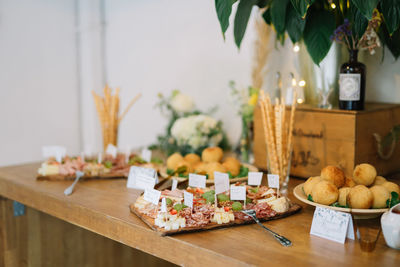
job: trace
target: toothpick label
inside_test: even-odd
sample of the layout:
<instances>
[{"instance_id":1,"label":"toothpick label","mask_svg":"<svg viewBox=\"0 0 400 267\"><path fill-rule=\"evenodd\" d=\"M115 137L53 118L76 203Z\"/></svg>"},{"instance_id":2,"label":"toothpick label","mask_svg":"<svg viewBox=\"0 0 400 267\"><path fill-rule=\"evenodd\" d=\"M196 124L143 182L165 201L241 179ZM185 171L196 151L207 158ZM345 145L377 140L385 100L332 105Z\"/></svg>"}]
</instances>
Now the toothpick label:
<instances>
[{"instance_id":1,"label":"toothpick label","mask_svg":"<svg viewBox=\"0 0 400 267\"><path fill-rule=\"evenodd\" d=\"M268 181L268 185L270 188L274 188L279 189L279 175L275 174L269 174L267 175Z\"/></svg>"},{"instance_id":2,"label":"toothpick label","mask_svg":"<svg viewBox=\"0 0 400 267\"><path fill-rule=\"evenodd\" d=\"M66 154L66 148L62 146L43 146L42 149L42 154L45 159L47 159L51 157L53 157L55 158L57 162L61 163Z\"/></svg>"},{"instance_id":3,"label":"toothpick label","mask_svg":"<svg viewBox=\"0 0 400 267\"><path fill-rule=\"evenodd\" d=\"M219 194L229 190L229 175L225 173L215 172L214 173L214 180L215 190L215 194Z\"/></svg>"},{"instance_id":4,"label":"toothpick label","mask_svg":"<svg viewBox=\"0 0 400 267\"><path fill-rule=\"evenodd\" d=\"M246 199L246 186L239 186L231 185L230 188L230 199L233 200L241 200L245 201Z\"/></svg>"},{"instance_id":5,"label":"toothpick label","mask_svg":"<svg viewBox=\"0 0 400 267\"><path fill-rule=\"evenodd\" d=\"M98 153L98 156L97 163L100 164L102 163L102 153L100 153L102 152Z\"/></svg>"},{"instance_id":6,"label":"toothpick label","mask_svg":"<svg viewBox=\"0 0 400 267\"><path fill-rule=\"evenodd\" d=\"M176 179L172 179L172 182L171 191L174 191L177 187L178 181Z\"/></svg>"},{"instance_id":7,"label":"toothpick label","mask_svg":"<svg viewBox=\"0 0 400 267\"><path fill-rule=\"evenodd\" d=\"M261 184L263 173L261 172L249 172L248 175L248 185L260 186Z\"/></svg>"},{"instance_id":8,"label":"toothpick label","mask_svg":"<svg viewBox=\"0 0 400 267\"><path fill-rule=\"evenodd\" d=\"M167 212L166 198L164 197L162 198L161 207L161 212Z\"/></svg>"},{"instance_id":9,"label":"toothpick label","mask_svg":"<svg viewBox=\"0 0 400 267\"><path fill-rule=\"evenodd\" d=\"M141 157L144 161L148 162L151 162L152 152L152 151L146 148L144 148L141 153Z\"/></svg>"},{"instance_id":10,"label":"toothpick label","mask_svg":"<svg viewBox=\"0 0 400 267\"><path fill-rule=\"evenodd\" d=\"M189 186L192 187L205 188L206 186L206 177L205 175L201 175L190 173L189 176Z\"/></svg>"},{"instance_id":11,"label":"toothpick label","mask_svg":"<svg viewBox=\"0 0 400 267\"><path fill-rule=\"evenodd\" d=\"M106 155L110 155L114 158L116 158L118 150L117 147L112 144L108 144L106 150Z\"/></svg>"},{"instance_id":12,"label":"toothpick label","mask_svg":"<svg viewBox=\"0 0 400 267\"><path fill-rule=\"evenodd\" d=\"M184 191L184 205L185 205L191 208L192 210L193 206L193 194L190 193L186 191Z\"/></svg>"},{"instance_id":13,"label":"toothpick label","mask_svg":"<svg viewBox=\"0 0 400 267\"><path fill-rule=\"evenodd\" d=\"M147 188L149 189L145 189L143 197L143 199L154 204L154 205L158 205L161 194L161 191L155 190L156 189Z\"/></svg>"}]
</instances>

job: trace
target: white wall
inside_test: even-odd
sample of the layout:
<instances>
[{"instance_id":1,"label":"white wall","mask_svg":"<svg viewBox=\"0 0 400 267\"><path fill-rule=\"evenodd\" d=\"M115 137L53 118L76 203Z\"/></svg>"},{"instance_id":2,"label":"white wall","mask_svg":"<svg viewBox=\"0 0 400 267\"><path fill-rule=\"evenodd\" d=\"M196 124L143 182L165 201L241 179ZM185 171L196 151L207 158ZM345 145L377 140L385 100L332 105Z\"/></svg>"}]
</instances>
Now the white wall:
<instances>
[{"instance_id":1,"label":"white wall","mask_svg":"<svg viewBox=\"0 0 400 267\"><path fill-rule=\"evenodd\" d=\"M0 141L0 165L5 165L41 159L40 146L47 144L61 144L67 146L69 152L76 153L88 146L94 151L100 149L101 143L99 125L90 90L101 91L105 80L113 87L121 86L121 109L140 91L143 95L123 121L120 130L120 147L149 145L156 140L156 135L163 132L167 121L154 107L158 91L168 95L173 89L179 89L195 98L198 108L205 110L216 105L220 107L215 117L222 120L231 140L235 143L240 133L240 122L229 99L228 80L235 80L240 87L247 87L250 83L254 29L251 21L240 52L235 48L231 25L224 43L214 8L214 1L178 0L88 0L83 1L59 0L0 0ZM367 56L365 62L368 68L367 99L371 101L400 102L400 61L393 63L393 58L387 50L384 63L380 65L380 55L372 57ZM299 67L292 50L291 42L287 40L285 47L273 52L269 59L265 88L275 87L274 75L276 71L281 71L285 80L290 71L297 72ZM105 33L105 50L101 45L103 29ZM75 29L75 17L79 22L79 27ZM75 2L78 6L78 14L74 8ZM105 8L102 18L102 2ZM276 46L272 39L271 45Z\"/></svg>"},{"instance_id":2,"label":"white wall","mask_svg":"<svg viewBox=\"0 0 400 267\"><path fill-rule=\"evenodd\" d=\"M4 165L37 160L41 159L41 146L48 144L64 144L72 154L79 151L79 137L77 85L76 76L75 45L74 12L74 2L63 0L38 0L34 1L24 0L15 1L11 0L0 0L0 141L0 165Z\"/></svg>"}]
</instances>

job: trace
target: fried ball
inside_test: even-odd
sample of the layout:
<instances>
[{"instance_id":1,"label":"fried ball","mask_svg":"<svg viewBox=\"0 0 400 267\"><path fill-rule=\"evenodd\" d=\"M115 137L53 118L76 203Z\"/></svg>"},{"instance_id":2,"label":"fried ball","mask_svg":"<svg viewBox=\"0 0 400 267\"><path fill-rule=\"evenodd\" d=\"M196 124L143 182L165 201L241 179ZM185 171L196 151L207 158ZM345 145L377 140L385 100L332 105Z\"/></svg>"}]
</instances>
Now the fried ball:
<instances>
[{"instance_id":1,"label":"fried ball","mask_svg":"<svg viewBox=\"0 0 400 267\"><path fill-rule=\"evenodd\" d=\"M366 186L362 185L356 185L355 187L351 188L347 198L347 202L350 207L356 209L368 209L372 206L373 202L373 195L372 193Z\"/></svg>"},{"instance_id":2,"label":"fried ball","mask_svg":"<svg viewBox=\"0 0 400 267\"><path fill-rule=\"evenodd\" d=\"M384 208L388 205L386 203L389 198L390 198L390 194L388 189L381 185L374 185L369 189L372 193L373 197L373 201L372 208Z\"/></svg>"},{"instance_id":3,"label":"fried ball","mask_svg":"<svg viewBox=\"0 0 400 267\"><path fill-rule=\"evenodd\" d=\"M399 194L400 196L400 190L398 185L392 182L388 182L388 181L382 184L382 186L384 186L387 190L388 188L389 192L393 192L393 191Z\"/></svg>"},{"instance_id":4,"label":"fried ball","mask_svg":"<svg viewBox=\"0 0 400 267\"><path fill-rule=\"evenodd\" d=\"M202 161L207 162L220 162L222 159L223 155L223 151L221 148L217 147L210 147L203 150L201 158L202 158Z\"/></svg>"},{"instance_id":5,"label":"fried ball","mask_svg":"<svg viewBox=\"0 0 400 267\"><path fill-rule=\"evenodd\" d=\"M312 190L313 186L323 180L321 178L320 176L314 176L316 177L311 177L307 179L303 186L303 190L306 196L310 195Z\"/></svg>"},{"instance_id":6,"label":"fried ball","mask_svg":"<svg viewBox=\"0 0 400 267\"><path fill-rule=\"evenodd\" d=\"M183 159L182 155L181 154L176 152L168 157L167 162L167 168L173 170L175 170L178 163L182 161Z\"/></svg>"},{"instance_id":7,"label":"fried ball","mask_svg":"<svg viewBox=\"0 0 400 267\"><path fill-rule=\"evenodd\" d=\"M198 162L193 165L194 171L199 174L206 174L207 172L207 163L202 162Z\"/></svg>"},{"instance_id":8,"label":"fried ball","mask_svg":"<svg viewBox=\"0 0 400 267\"><path fill-rule=\"evenodd\" d=\"M343 187L339 189L339 195L338 199L339 205L344 206L348 205L347 204L347 197L351 189L350 187Z\"/></svg>"},{"instance_id":9,"label":"fried ball","mask_svg":"<svg viewBox=\"0 0 400 267\"><path fill-rule=\"evenodd\" d=\"M337 187L331 183L327 181L321 181L313 186L312 188L311 195L314 202L326 205L329 205L337 201L339 193Z\"/></svg>"},{"instance_id":10,"label":"fried ball","mask_svg":"<svg viewBox=\"0 0 400 267\"><path fill-rule=\"evenodd\" d=\"M193 168L191 164L183 159L177 163L175 169L173 170L176 170L182 167L186 167L186 171L182 173L185 175L188 175L189 173L193 173Z\"/></svg>"},{"instance_id":11,"label":"fried ball","mask_svg":"<svg viewBox=\"0 0 400 267\"><path fill-rule=\"evenodd\" d=\"M237 159L230 157L225 159L222 165L234 176L237 176L240 172L240 168L241 164Z\"/></svg>"},{"instance_id":12,"label":"fried ball","mask_svg":"<svg viewBox=\"0 0 400 267\"><path fill-rule=\"evenodd\" d=\"M371 165L366 163L364 163L356 166L353 173L353 180L357 183L355 184L368 186L374 183L374 181L377 175L377 172L374 166Z\"/></svg>"},{"instance_id":13,"label":"fried ball","mask_svg":"<svg viewBox=\"0 0 400 267\"><path fill-rule=\"evenodd\" d=\"M381 176L377 176L375 179L374 183L372 184L375 185L381 185L386 182L388 181L383 177Z\"/></svg>"},{"instance_id":14,"label":"fried ball","mask_svg":"<svg viewBox=\"0 0 400 267\"><path fill-rule=\"evenodd\" d=\"M221 163L217 162L211 162L206 165L207 172L209 179L214 179L214 173L215 171L225 173L227 172L227 170Z\"/></svg>"},{"instance_id":15,"label":"fried ball","mask_svg":"<svg viewBox=\"0 0 400 267\"><path fill-rule=\"evenodd\" d=\"M353 179L349 177L347 177L345 178L345 182L343 186L344 187L354 187L356 185Z\"/></svg>"},{"instance_id":16,"label":"fried ball","mask_svg":"<svg viewBox=\"0 0 400 267\"><path fill-rule=\"evenodd\" d=\"M193 165L201 161L200 157L197 154L191 153L189 154L188 154L184 156L184 160L185 160Z\"/></svg>"},{"instance_id":17,"label":"fried ball","mask_svg":"<svg viewBox=\"0 0 400 267\"><path fill-rule=\"evenodd\" d=\"M323 168L321 172L321 179L332 183L338 188L342 187L344 185L345 181L345 175L343 171L339 168L335 166L328 166L324 168Z\"/></svg>"}]
</instances>

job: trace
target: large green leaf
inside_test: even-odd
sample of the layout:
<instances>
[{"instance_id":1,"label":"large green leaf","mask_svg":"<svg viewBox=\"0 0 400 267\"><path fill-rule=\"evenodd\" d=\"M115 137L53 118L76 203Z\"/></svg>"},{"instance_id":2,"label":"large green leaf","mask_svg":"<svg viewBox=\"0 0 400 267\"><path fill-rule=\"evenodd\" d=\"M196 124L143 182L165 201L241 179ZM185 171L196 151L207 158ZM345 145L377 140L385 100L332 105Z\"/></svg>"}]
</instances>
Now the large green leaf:
<instances>
[{"instance_id":1,"label":"large green leaf","mask_svg":"<svg viewBox=\"0 0 400 267\"><path fill-rule=\"evenodd\" d=\"M305 25L305 19L302 19L298 13L295 10L293 6L289 4L287 8L286 23L286 29L290 38L293 43L300 41Z\"/></svg>"},{"instance_id":2,"label":"large green leaf","mask_svg":"<svg viewBox=\"0 0 400 267\"><path fill-rule=\"evenodd\" d=\"M382 24L380 28L378 33L381 40L384 44L384 45L388 47L392 54L395 58L397 61L397 59L400 55L400 28L395 31L392 35L390 35L386 26L387 25Z\"/></svg>"},{"instance_id":3,"label":"large green leaf","mask_svg":"<svg viewBox=\"0 0 400 267\"><path fill-rule=\"evenodd\" d=\"M224 39L225 39L225 33L229 26L229 18L231 14L233 2L234 3L238 0L215 0L215 6L217 14L218 19L220 23L221 28Z\"/></svg>"},{"instance_id":4,"label":"large green leaf","mask_svg":"<svg viewBox=\"0 0 400 267\"><path fill-rule=\"evenodd\" d=\"M287 5L289 1L290 0L273 0L270 7L271 17L272 24L273 24L276 30L279 34L283 34L285 31L285 22Z\"/></svg>"},{"instance_id":5,"label":"large green leaf","mask_svg":"<svg viewBox=\"0 0 400 267\"><path fill-rule=\"evenodd\" d=\"M355 4L358 9L360 10L363 15L367 17L368 21L369 20L372 18L373 10L376 8L379 1L380 0L351 0L353 4Z\"/></svg>"},{"instance_id":6,"label":"large green leaf","mask_svg":"<svg viewBox=\"0 0 400 267\"><path fill-rule=\"evenodd\" d=\"M335 18L333 13L326 10L322 10L310 9L307 15L305 27L303 37L304 35L304 40L307 50L315 64L319 65L328 52L330 48L332 43L330 37L333 33L335 29Z\"/></svg>"},{"instance_id":7,"label":"large green leaf","mask_svg":"<svg viewBox=\"0 0 400 267\"><path fill-rule=\"evenodd\" d=\"M356 39L360 39L363 36L366 29L368 25L368 21L366 18L355 5L351 5L350 9L351 11L352 31L354 36L356 36Z\"/></svg>"},{"instance_id":8,"label":"large green leaf","mask_svg":"<svg viewBox=\"0 0 400 267\"><path fill-rule=\"evenodd\" d=\"M301 17L301 18L305 18L308 8L312 5L315 0L291 0L291 2L294 8Z\"/></svg>"},{"instance_id":9,"label":"large green leaf","mask_svg":"<svg viewBox=\"0 0 400 267\"><path fill-rule=\"evenodd\" d=\"M381 9L385 23L389 32L389 34L391 34L399 28L400 22L400 0L382 0L381 3Z\"/></svg>"},{"instance_id":10,"label":"large green leaf","mask_svg":"<svg viewBox=\"0 0 400 267\"><path fill-rule=\"evenodd\" d=\"M234 24L234 34L235 42L238 48L240 48L241 42L244 36L253 5L257 5L257 0L241 0L239 3L235 17Z\"/></svg>"}]
</instances>

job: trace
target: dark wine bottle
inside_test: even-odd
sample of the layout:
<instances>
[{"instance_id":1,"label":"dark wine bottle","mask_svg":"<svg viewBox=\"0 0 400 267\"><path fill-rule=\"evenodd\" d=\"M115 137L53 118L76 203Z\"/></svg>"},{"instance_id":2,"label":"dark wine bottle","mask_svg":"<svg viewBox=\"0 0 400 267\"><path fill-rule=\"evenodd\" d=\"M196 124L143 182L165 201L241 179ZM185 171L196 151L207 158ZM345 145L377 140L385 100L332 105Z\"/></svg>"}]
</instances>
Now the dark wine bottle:
<instances>
[{"instance_id":1,"label":"dark wine bottle","mask_svg":"<svg viewBox=\"0 0 400 267\"><path fill-rule=\"evenodd\" d=\"M365 93L366 77L366 66L362 63L358 62L358 50L349 50L349 62L344 63L340 68L339 81L339 108L345 110L363 110L364 108Z\"/></svg>"}]
</instances>

